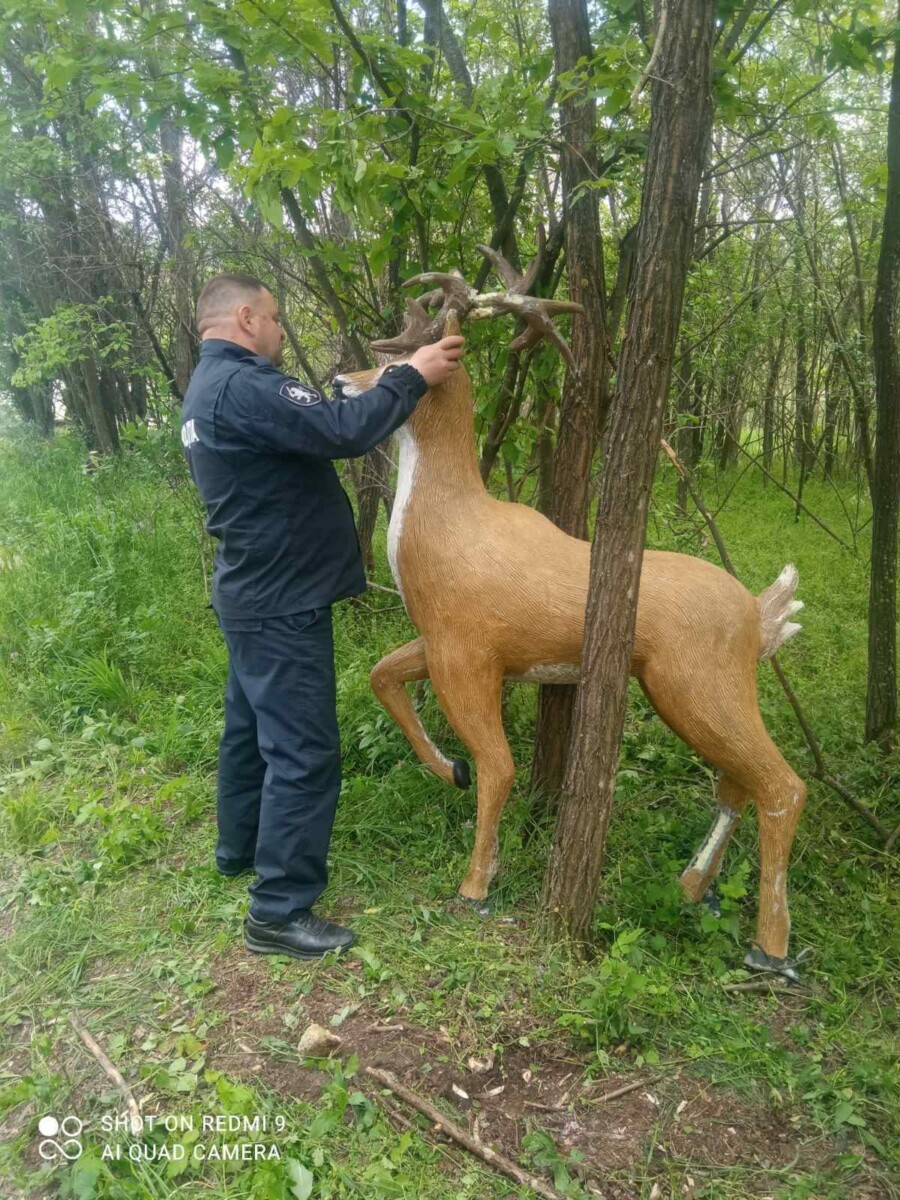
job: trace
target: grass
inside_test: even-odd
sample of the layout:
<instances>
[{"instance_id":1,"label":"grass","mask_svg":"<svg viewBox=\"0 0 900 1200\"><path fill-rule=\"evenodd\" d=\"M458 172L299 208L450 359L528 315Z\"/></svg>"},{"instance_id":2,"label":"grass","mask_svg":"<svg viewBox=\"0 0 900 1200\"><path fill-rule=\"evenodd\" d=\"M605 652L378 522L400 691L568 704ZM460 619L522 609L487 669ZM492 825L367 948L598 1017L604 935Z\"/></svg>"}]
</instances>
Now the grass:
<instances>
[{"instance_id":1,"label":"grass","mask_svg":"<svg viewBox=\"0 0 900 1200\"><path fill-rule=\"evenodd\" d=\"M790 1200L900 1196L898 1139L896 862L875 846L868 829L828 791L813 784L791 866L794 948L815 947L809 991L793 998L729 992L753 926L757 848L753 816L744 821L726 861L721 922L683 904L676 878L708 826L714 785L709 770L662 726L636 691L629 717L597 924L606 951L588 965L541 941L534 922L551 829L535 818L527 786L534 689L509 689L506 722L521 773L501 828L501 871L494 894L499 920L483 922L449 902L465 868L473 832L474 802L424 773L368 689L368 669L409 634L405 617L383 593L339 608L336 636L345 779L333 846L333 877L322 908L353 920L360 948L348 962L305 965L274 958L248 965L256 982L241 1036L234 1033L240 1005L229 988L247 966L237 944L247 882L222 880L211 867L214 775L226 657L204 590L198 510L175 444L163 434L135 433L121 458L85 476L82 447L71 435L37 447L12 431L0 444L0 651L0 932L0 1173L15 1196L109 1197L346 1197L501 1198L513 1185L456 1151L395 1127L349 1062L325 1064L324 1091L298 1095L297 1036L313 1010L353 1025L355 1006L414 1026L447 1046L442 1058L462 1069L469 1052L492 1053L506 1063L571 1059L597 1080L638 1071L686 1079L716 1099L721 1118L787 1130L797 1146L797 1162L710 1161L702 1146L678 1151L673 1110L637 1137L630 1163L603 1173L609 1197L683 1196L690 1177L698 1200L764 1195ZM758 592L791 560L800 568L804 631L782 657L836 775L891 827L900 821L900 764L863 745L867 576L864 533L854 557L758 479L734 474L702 483L711 504L729 496L717 520L743 580ZM126 1135L105 1137L124 1157L102 1159L102 1120L119 1107L119 1097L71 1028L73 1012L98 1039L152 1112L266 1116L281 1158L242 1164L191 1159L192 1139L156 1132L149 1146L186 1146L185 1159L129 1159ZM588 1195L576 1162L535 1110L517 1154L569 1196ZM660 467L650 544L715 557L694 526L675 514L671 471ZM37 1152L39 1116L71 1112L85 1121L84 1154L72 1165L42 1162ZM759 676L764 715L780 747L803 774L810 768L802 735L770 670ZM849 481L838 489L811 481L807 504L848 541L856 491ZM252 1038L260 1072L230 1070L237 1036ZM425 721L445 750L459 749L429 695Z\"/></svg>"}]
</instances>

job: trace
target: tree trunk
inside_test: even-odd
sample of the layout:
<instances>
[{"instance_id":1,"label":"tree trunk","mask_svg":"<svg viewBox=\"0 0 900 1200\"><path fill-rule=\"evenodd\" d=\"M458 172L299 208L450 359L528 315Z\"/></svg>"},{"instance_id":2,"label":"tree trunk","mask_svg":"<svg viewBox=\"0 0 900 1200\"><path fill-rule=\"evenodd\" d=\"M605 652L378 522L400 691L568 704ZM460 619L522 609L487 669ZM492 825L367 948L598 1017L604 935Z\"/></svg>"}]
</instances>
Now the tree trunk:
<instances>
[{"instance_id":1,"label":"tree trunk","mask_svg":"<svg viewBox=\"0 0 900 1200\"><path fill-rule=\"evenodd\" d=\"M887 749L893 745L897 729L897 548L900 505L900 321L898 287L900 276L900 42L896 38L888 121L888 187L873 311L873 344L876 386L876 428L874 474L872 493L873 519L869 608L868 676L865 732L867 740L877 740Z\"/></svg>"},{"instance_id":2,"label":"tree trunk","mask_svg":"<svg viewBox=\"0 0 900 1200\"><path fill-rule=\"evenodd\" d=\"M724 472L736 462L739 452L743 411L743 407L740 395L740 387L743 377L743 371L731 369L723 382L721 397L721 440L718 459L719 469Z\"/></svg>"},{"instance_id":3,"label":"tree trunk","mask_svg":"<svg viewBox=\"0 0 900 1200\"><path fill-rule=\"evenodd\" d=\"M389 452L390 444L389 440L374 447L364 458L360 481L357 489L358 515L357 529L365 568L370 577L374 573L375 565L373 543L379 505L384 500L388 511L393 503L390 482L391 461Z\"/></svg>"},{"instance_id":4,"label":"tree trunk","mask_svg":"<svg viewBox=\"0 0 900 1200\"><path fill-rule=\"evenodd\" d=\"M567 368L560 404L558 437L554 462L551 520L571 536L586 538L591 469L597 442L609 403L605 281L597 190L583 185L596 179L596 103L577 89L560 103L562 144L560 165L565 224L566 261L570 299L583 305L584 313L573 315L571 346L576 368ZM531 782L548 797L557 794L562 783L575 696L574 686L540 687ZM592 52L586 0L549 0L548 11L557 77L574 69L581 60L590 60Z\"/></svg>"},{"instance_id":5,"label":"tree trunk","mask_svg":"<svg viewBox=\"0 0 900 1200\"><path fill-rule=\"evenodd\" d=\"M693 472L699 463L703 450L703 389L699 371L694 370L692 344L683 338L679 372L680 388L682 394L678 414L689 419L680 429L679 446L682 458L689 471ZM676 504L680 513L686 514L688 494L685 479L679 475L676 496Z\"/></svg>"},{"instance_id":6,"label":"tree trunk","mask_svg":"<svg viewBox=\"0 0 900 1200\"><path fill-rule=\"evenodd\" d=\"M824 389L825 393L823 423L823 473L826 478L831 478L834 472L836 457L836 432L839 409L839 396L836 384L838 361L836 354L832 352L830 365L826 377Z\"/></svg>"},{"instance_id":7,"label":"tree trunk","mask_svg":"<svg viewBox=\"0 0 900 1200\"><path fill-rule=\"evenodd\" d=\"M537 508L543 515L549 517L552 508L553 442L553 432L552 428L556 405L553 398L546 386L539 406L536 420L540 430L535 445L538 471Z\"/></svg>"},{"instance_id":8,"label":"tree trunk","mask_svg":"<svg viewBox=\"0 0 900 1200\"><path fill-rule=\"evenodd\" d=\"M103 453L112 453L118 451L119 445L118 431L114 416L101 391L99 375L93 358L86 358L80 365L80 372L85 398L85 416L90 425L86 431L91 447Z\"/></svg>"},{"instance_id":9,"label":"tree trunk","mask_svg":"<svg viewBox=\"0 0 900 1200\"><path fill-rule=\"evenodd\" d=\"M818 266L813 242L808 233L803 202L798 202L782 174L785 197L795 218L817 296L824 315L827 327L844 370L852 395L858 447L866 473L870 491L873 485L874 469L869 424L869 416L866 397L854 363L846 347L834 312L828 301L824 281Z\"/></svg>"},{"instance_id":10,"label":"tree trunk","mask_svg":"<svg viewBox=\"0 0 900 1200\"><path fill-rule=\"evenodd\" d=\"M802 297L798 302L795 318L796 324L795 359L795 408L794 431L794 460L802 478L805 474L809 459L810 430L809 411L810 404L807 353L807 336L803 310Z\"/></svg>"},{"instance_id":11,"label":"tree trunk","mask_svg":"<svg viewBox=\"0 0 900 1200\"><path fill-rule=\"evenodd\" d=\"M480 471L482 479L487 483L503 442L512 422L517 417L522 395L517 386L520 370L527 371L527 366L521 355L510 352L499 389L497 410L490 424L482 448L480 459ZM519 406L514 402L518 396Z\"/></svg>"},{"instance_id":12,"label":"tree trunk","mask_svg":"<svg viewBox=\"0 0 900 1200\"><path fill-rule=\"evenodd\" d=\"M785 326L782 324L777 347L774 356L770 361L770 365L763 402L763 464L767 471L771 472L773 467L776 391L781 369L785 339ZM763 487L768 483L767 478L763 475Z\"/></svg>"},{"instance_id":13,"label":"tree trunk","mask_svg":"<svg viewBox=\"0 0 900 1200\"><path fill-rule=\"evenodd\" d=\"M624 725L646 523L654 469L664 417L692 243L694 217L712 113L711 70L716 8L715 0L661 0L656 9L658 37L653 78L650 130L636 265L600 489L599 512L592 550L581 682L578 692L569 760L544 888L544 899L551 928L580 940L587 938L597 892Z\"/></svg>"},{"instance_id":14,"label":"tree trunk","mask_svg":"<svg viewBox=\"0 0 900 1200\"><path fill-rule=\"evenodd\" d=\"M196 344L193 332L193 294L190 256L185 244L186 226L182 157L182 133L172 118L167 116L160 126L160 143L163 156L163 173L165 189L167 230L171 259L175 324L173 365L176 385L183 396L196 363Z\"/></svg>"}]
</instances>

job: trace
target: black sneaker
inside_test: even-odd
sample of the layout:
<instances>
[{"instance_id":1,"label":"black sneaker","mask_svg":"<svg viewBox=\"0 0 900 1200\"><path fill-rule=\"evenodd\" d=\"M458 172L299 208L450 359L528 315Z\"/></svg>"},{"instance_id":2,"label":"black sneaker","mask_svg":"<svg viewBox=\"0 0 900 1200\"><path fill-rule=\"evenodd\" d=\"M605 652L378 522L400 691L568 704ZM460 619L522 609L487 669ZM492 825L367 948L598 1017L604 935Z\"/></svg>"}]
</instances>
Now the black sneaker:
<instances>
[{"instance_id":1,"label":"black sneaker","mask_svg":"<svg viewBox=\"0 0 900 1200\"><path fill-rule=\"evenodd\" d=\"M300 959L315 959L333 950L342 951L350 947L356 940L355 934L350 930L318 917L310 910L301 910L291 922L283 924L260 921L249 914L244 922L244 944L247 949L257 953L270 954L284 954Z\"/></svg>"}]
</instances>

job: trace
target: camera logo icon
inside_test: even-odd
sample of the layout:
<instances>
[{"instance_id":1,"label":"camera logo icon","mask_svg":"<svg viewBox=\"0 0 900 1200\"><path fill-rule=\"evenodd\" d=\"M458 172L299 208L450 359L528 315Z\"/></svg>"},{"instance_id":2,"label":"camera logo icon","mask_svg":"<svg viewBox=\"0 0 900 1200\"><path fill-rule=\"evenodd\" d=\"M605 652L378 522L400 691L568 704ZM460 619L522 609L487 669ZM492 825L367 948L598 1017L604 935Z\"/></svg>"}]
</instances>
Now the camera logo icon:
<instances>
[{"instance_id":1,"label":"camera logo icon","mask_svg":"<svg viewBox=\"0 0 900 1200\"><path fill-rule=\"evenodd\" d=\"M41 1158L49 1162L61 1160L73 1161L79 1158L83 1151L83 1146L80 1138L83 1128L83 1122L75 1116L68 1116L60 1120L50 1114L41 1118L38 1124L38 1131L42 1139L39 1144L38 1151Z\"/></svg>"}]
</instances>

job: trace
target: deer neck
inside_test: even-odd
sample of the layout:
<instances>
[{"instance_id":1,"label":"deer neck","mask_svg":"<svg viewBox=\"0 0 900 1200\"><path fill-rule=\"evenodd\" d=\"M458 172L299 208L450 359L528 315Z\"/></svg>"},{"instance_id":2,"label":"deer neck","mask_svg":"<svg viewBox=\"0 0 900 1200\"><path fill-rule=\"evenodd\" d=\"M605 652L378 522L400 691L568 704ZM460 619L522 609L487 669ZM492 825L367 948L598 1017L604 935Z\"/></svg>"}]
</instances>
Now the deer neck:
<instances>
[{"instance_id":1,"label":"deer neck","mask_svg":"<svg viewBox=\"0 0 900 1200\"><path fill-rule=\"evenodd\" d=\"M450 437L446 425L437 437L422 423L409 421L400 431L400 476L410 475L409 487L417 493L417 497L428 497L441 501L480 497L486 493L480 473L473 430L461 431Z\"/></svg>"},{"instance_id":2,"label":"deer neck","mask_svg":"<svg viewBox=\"0 0 900 1200\"><path fill-rule=\"evenodd\" d=\"M403 474L410 474L409 486L412 493L447 500L461 500L467 497L477 498L486 494L480 471L475 439L471 384L463 367L450 380L428 392L400 432L400 484L404 483Z\"/></svg>"},{"instance_id":3,"label":"deer neck","mask_svg":"<svg viewBox=\"0 0 900 1200\"><path fill-rule=\"evenodd\" d=\"M429 391L409 419L398 431L399 454L397 484L388 535L388 555L392 574L403 595L404 591L399 562L400 549L413 530L416 540L440 546L449 521L487 496L480 472L475 440L471 390L468 380L454 380Z\"/></svg>"}]
</instances>

